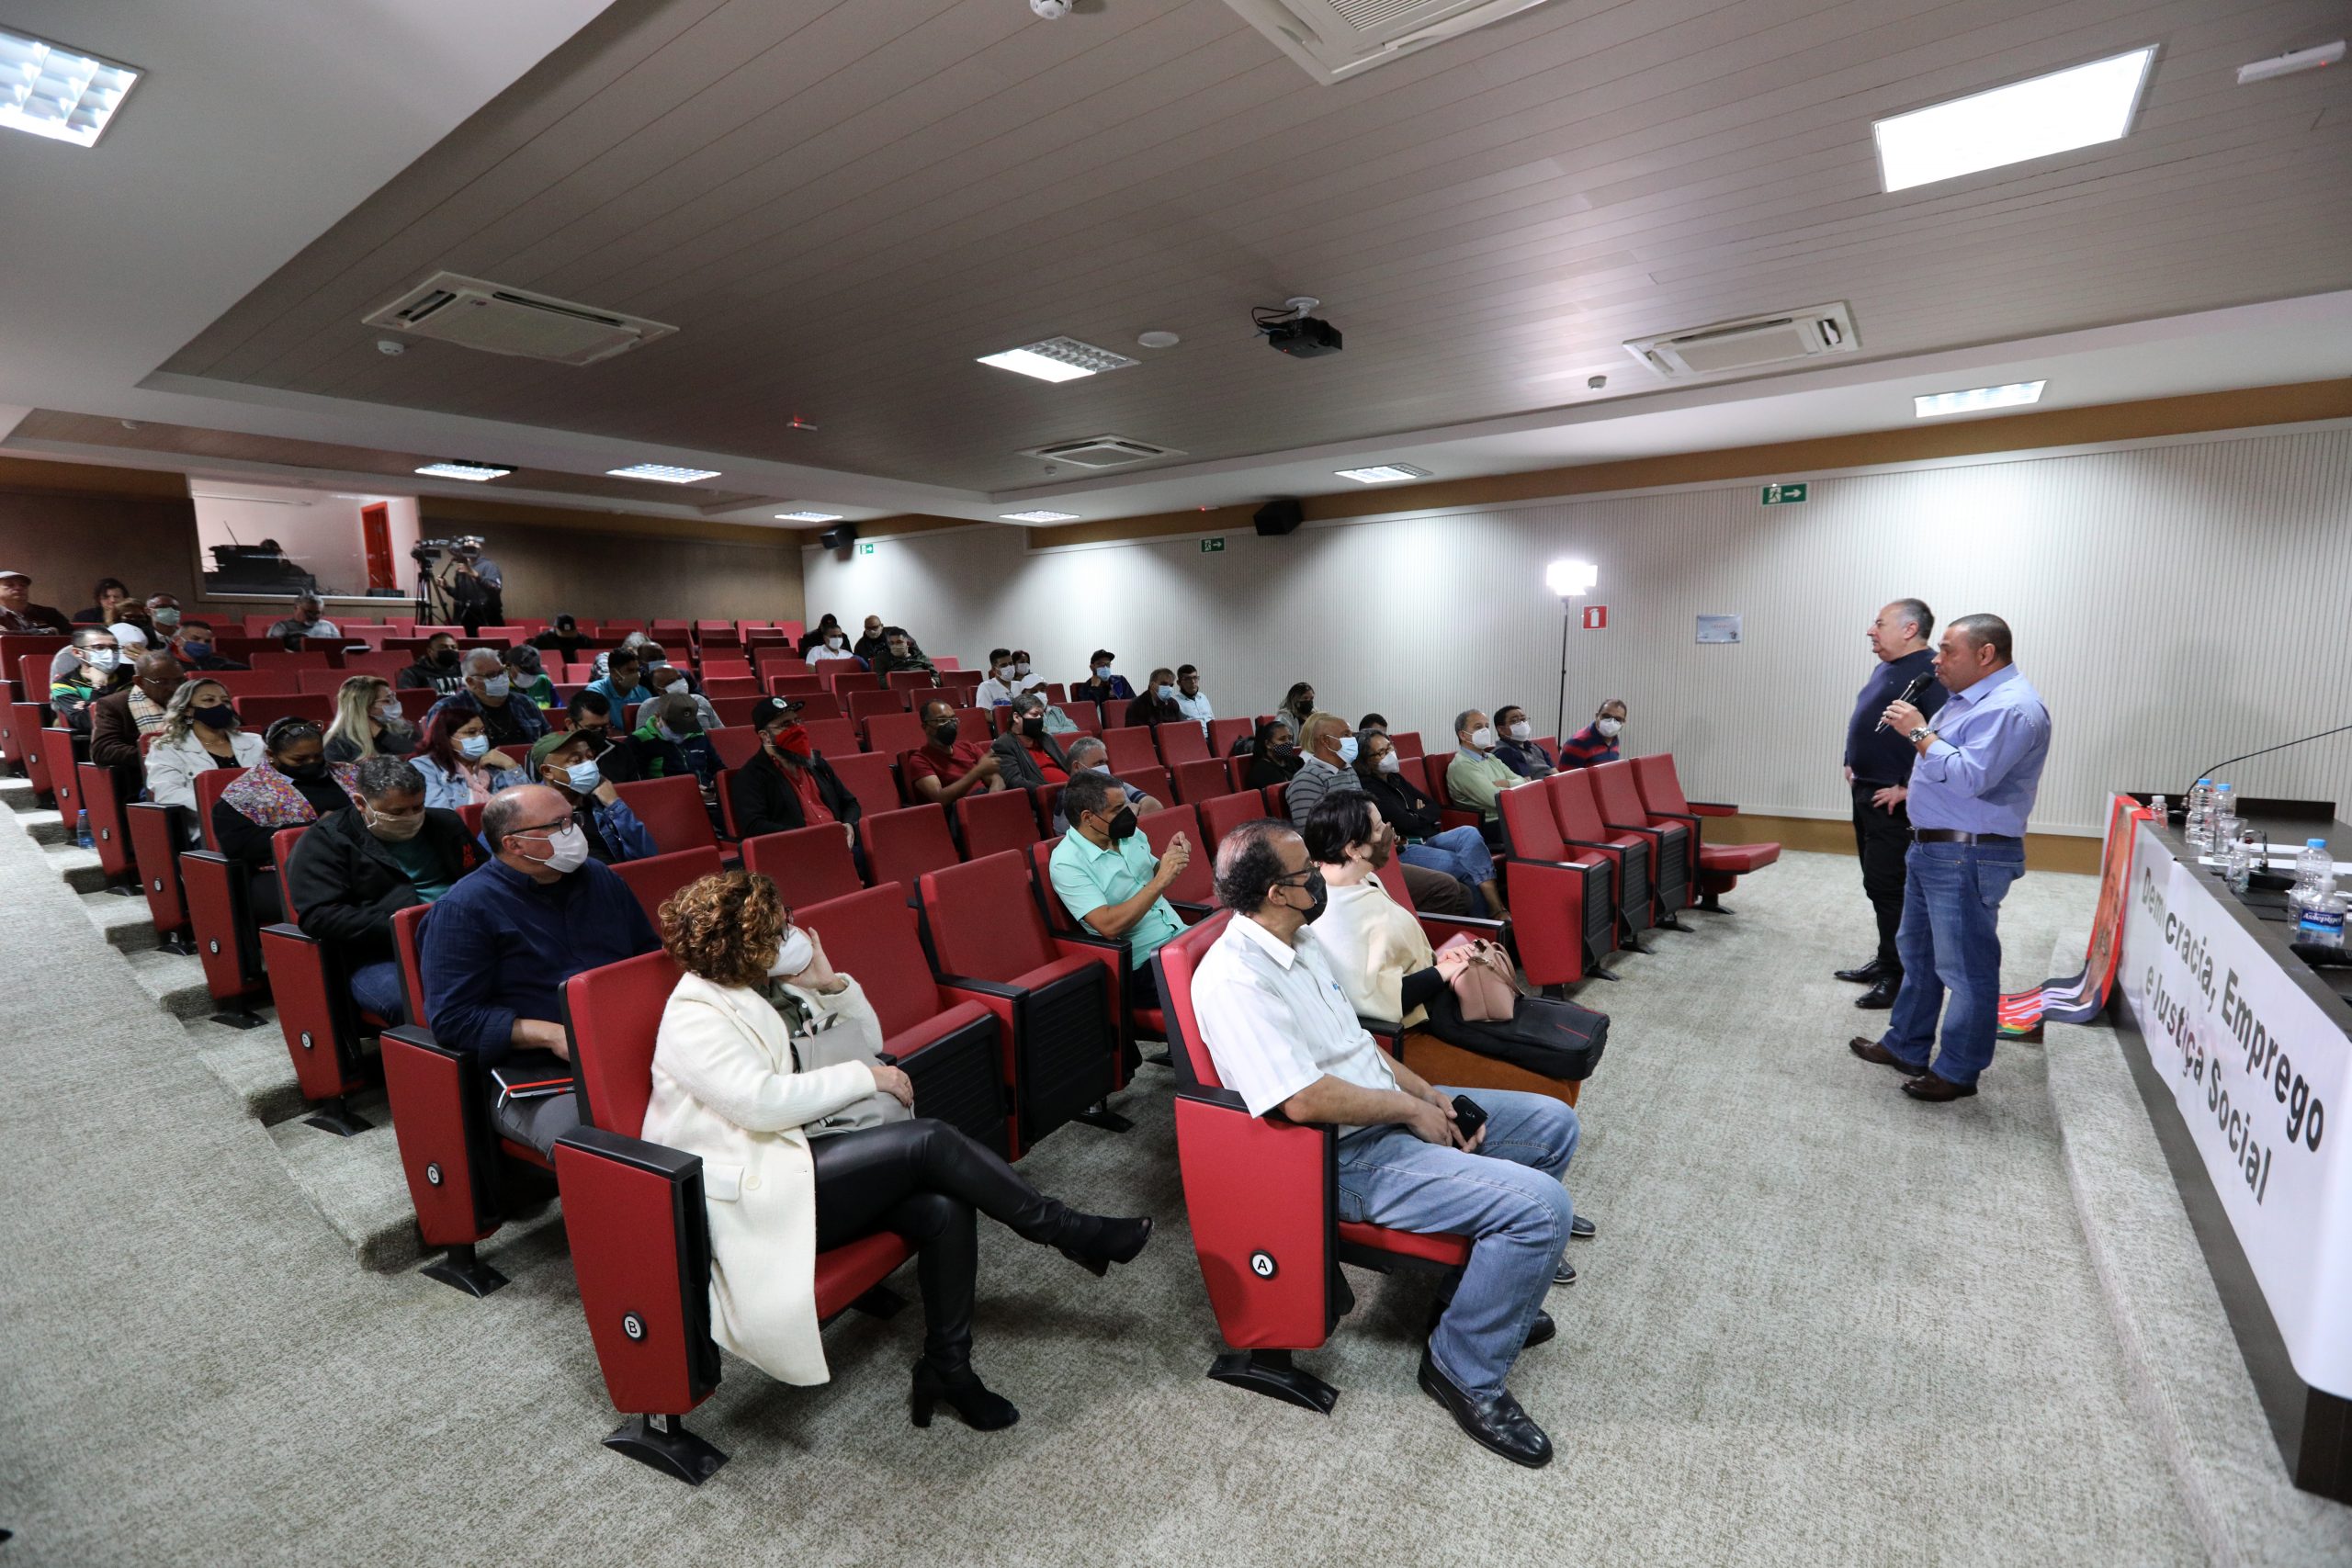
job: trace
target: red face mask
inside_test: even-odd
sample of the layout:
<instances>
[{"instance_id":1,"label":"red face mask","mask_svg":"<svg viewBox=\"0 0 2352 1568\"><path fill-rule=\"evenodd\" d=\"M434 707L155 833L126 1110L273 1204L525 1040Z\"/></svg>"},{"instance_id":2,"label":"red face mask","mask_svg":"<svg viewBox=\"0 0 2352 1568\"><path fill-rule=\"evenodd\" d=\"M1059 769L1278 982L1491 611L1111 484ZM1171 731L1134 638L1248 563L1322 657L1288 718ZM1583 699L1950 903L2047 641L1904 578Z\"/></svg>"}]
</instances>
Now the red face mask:
<instances>
[{"instance_id":1,"label":"red face mask","mask_svg":"<svg viewBox=\"0 0 2352 1568\"><path fill-rule=\"evenodd\" d=\"M779 750L787 751L803 758L809 756L813 747L803 725L795 724L773 732L774 743Z\"/></svg>"}]
</instances>

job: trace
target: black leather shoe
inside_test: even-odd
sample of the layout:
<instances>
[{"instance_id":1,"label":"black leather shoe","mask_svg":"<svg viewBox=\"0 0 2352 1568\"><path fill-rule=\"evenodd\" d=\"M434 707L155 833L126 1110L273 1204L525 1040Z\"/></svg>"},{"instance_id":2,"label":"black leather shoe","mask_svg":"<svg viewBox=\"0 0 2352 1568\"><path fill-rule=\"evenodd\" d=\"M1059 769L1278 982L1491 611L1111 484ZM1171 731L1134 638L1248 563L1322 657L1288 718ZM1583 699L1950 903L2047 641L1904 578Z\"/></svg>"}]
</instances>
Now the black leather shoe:
<instances>
[{"instance_id":1,"label":"black leather shoe","mask_svg":"<svg viewBox=\"0 0 2352 1568\"><path fill-rule=\"evenodd\" d=\"M1857 1036L1849 1040L1849 1050L1858 1057L1867 1062L1892 1066L1910 1077L1917 1076L1924 1070L1921 1066L1905 1062L1893 1055L1879 1042L1866 1037Z\"/></svg>"},{"instance_id":2,"label":"black leather shoe","mask_svg":"<svg viewBox=\"0 0 2352 1568\"><path fill-rule=\"evenodd\" d=\"M1523 1349L1547 1342L1556 1337L1556 1324L1544 1310L1539 1309L1522 1343ZM1424 1330L1425 1338L1434 1334L1442 1318L1447 1303L1440 1303L1433 1305Z\"/></svg>"},{"instance_id":3,"label":"black leather shoe","mask_svg":"<svg viewBox=\"0 0 2352 1568\"><path fill-rule=\"evenodd\" d=\"M1875 958L1860 966L1835 971L1834 977L1841 981L1861 984L1874 984L1885 971L1879 959Z\"/></svg>"},{"instance_id":4,"label":"black leather shoe","mask_svg":"<svg viewBox=\"0 0 2352 1568\"><path fill-rule=\"evenodd\" d=\"M1446 1408L1467 1436L1490 1451L1528 1468L1543 1468L1550 1463L1554 1450L1548 1436L1529 1417L1506 1388L1484 1398L1474 1398L1452 1383L1435 1366L1426 1348L1419 1367L1419 1382L1423 1391Z\"/></svg>"},{"instance_id":5,"label":"black leather shoe","mask_svg":"<svg viewBox=\"0 0 2352 1568\"><path fill-rule=\"evenodd\" d=\"M1553 1284L1558 1286L1573 1284L1577 1277L1576 1269L1564 1257L1557 1266Z\"/></svg>"},{"instance_id":6,"label":"black leather shoe","mask_svg":"<svg viewBox=\"0 0 2352 1568\"><path fill-rule=\"evenodd\" d=\"M1589 1239L1597 1234L1597 1227L1592 1220L1580 1213L1573 1215L1569 1233L1571 1239Z\"/></svg>"},{"instance_id":7,"label":"black leather shoe","mask_svg":"<svg viewBox=\"0 0 2352 1568\"><path fill-rule=\"evenodd\" d=\"M1883 976L1873 981L1869 990L1855 999L1854 1004L1858 1009L1871 1010L1884 1010L1892 1008L1899 991L1901 982L1899 976L1890 977Z\"/></svg>"},{"instance_id":8,"label":"black leather shoe","mask_svg":"<svg viewBox=\"0 0 2352 1568\"><path fill-rule=\"evenodd\" d=\"M967 1365L944 1374L926 1359L914 1363L910 1406L913 1426L922 1429L931 1427L934 1406L944 1403L967 1425L977 1430L999 1430L1017 1423L1020 1412L1008 1401L988 1390Z\"/></svg>"},{"instance_id":9,"label":"black leather shoe","mask_svg":"<svg viewBox=\"0 0 2352 1568\"><path fill-rule=\"evenodd\" d=\"M1974 1084L1961 1085L1929 1072L1906 1080L1902 1086L1903 1091L1914 1099L1933 1103L1941 1103L1976 1095L1978 1090Z\"/></svg>"}]
</instances>

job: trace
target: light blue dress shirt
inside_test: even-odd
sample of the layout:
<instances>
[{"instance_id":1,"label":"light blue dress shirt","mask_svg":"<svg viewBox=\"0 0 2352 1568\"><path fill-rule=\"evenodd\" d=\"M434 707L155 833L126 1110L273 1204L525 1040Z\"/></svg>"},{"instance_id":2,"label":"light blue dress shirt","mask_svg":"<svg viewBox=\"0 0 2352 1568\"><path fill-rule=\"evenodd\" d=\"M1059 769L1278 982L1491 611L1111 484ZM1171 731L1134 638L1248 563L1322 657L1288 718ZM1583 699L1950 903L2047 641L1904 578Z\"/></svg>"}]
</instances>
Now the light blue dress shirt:
<instances>
[{"instance_id":1,"label":"light blue dress shirt","mask_svg":"<svg viewBox=\"0 0 2352 1568\"><path fill-rule=\"evenodd\" d=\"M1912 827L2023 837L2035 798L2051 737L2051 719L2041 697L2012 664L1952 694L1930 722L1937 738L1914 761L1906 804Z\"/></svg>"}]
</instances>

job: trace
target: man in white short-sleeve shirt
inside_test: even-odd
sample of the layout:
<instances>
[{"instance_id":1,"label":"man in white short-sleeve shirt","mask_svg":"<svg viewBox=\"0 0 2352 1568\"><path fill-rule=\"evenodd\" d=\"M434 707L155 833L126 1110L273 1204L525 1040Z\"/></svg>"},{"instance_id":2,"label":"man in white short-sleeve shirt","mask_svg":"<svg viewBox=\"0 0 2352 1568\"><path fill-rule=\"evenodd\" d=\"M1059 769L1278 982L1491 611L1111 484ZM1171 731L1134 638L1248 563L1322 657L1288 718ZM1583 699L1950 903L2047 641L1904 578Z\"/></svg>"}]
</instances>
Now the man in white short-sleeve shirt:
<instances>
[{"instance_id":1,"label":"man in white short-sleeve shirt","mask_svg":"<svg viewBox=\"0 0 2352 1568\"><path fill-rule=\"evenodd\" d=\"M1277 1111L1292 1122L1336 1125L1340 1218L1408 1231L1471 1235L1473 1251L1429 1337L1419 1382L1481 1446L1531 1468L1549 1463L1552 1443L1503 1384L1520 1351L1555 1331L1541 1303L1556 1278L1572 1279L1560 1258L1570 1235L1589 1235L1558 1179L1572 1157L1579 1131L1574 1111L1552 1097L1490 1089L1475 1092L1487 1122L1465 1140L1458 1129L1453 1089L1432 1087L1386 1054L1358 1021L1317 949L1296 940L1328 902L1322 880L1297 832L1286 823L1261 820L1233 829L1219 845L1216 871L1218 897L1235 916L1195 969L1191 995L1198 1027L1223 1084L1238 1094L1253 1116Z\"/></svg>"}]
</instances>

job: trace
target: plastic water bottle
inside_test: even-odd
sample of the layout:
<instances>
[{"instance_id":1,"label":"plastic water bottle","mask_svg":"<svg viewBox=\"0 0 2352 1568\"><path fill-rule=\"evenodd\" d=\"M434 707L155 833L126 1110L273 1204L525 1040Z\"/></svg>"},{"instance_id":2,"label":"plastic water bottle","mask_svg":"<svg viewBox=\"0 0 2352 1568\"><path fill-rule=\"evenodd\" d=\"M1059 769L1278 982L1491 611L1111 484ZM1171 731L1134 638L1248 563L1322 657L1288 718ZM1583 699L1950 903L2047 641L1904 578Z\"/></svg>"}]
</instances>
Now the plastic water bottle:
<instances>
[{"instance_id":1,"label":"plastic water bottle","mask_svg":"<svg viewBox=\"0 0 2352 1568\"><path fill-rule=\"evenodd\" d=\"M94 849L94 841L90 829L86 809L77 811L74 831L74 841L80 849Z\"/></svg>"},{"instance_id":2,"label":"plastic water bottle","mask_svg":"<svg viewBox=\"0 0 2352 1568\"><path fill-rule=\"evenodd\" d=\"M2168 822L2168 809L2166 797L2159 793L2150 796L2149 807L2157 825L2164 826Z\"/></svg>"},{"instance_id":3,"label":"plastic water bottle","mask_svg":"<svg viewBox=\"0 0 2352 1568\"><path fill-rule=\"evenodd\" d=\"M2250 876L2260 853L2255 832L2249 829L2234 833L2222 853L2223 875L2229 888L2234 893L2245 893L2250 886Z\"/></svg>"},{"instance_id":4,"label":"plastic water bottle","mask_svg":"<svg viewBox=\"0 0 2352 1568\"><path fill-rule=\"evenodd\" d=\"M2328 948L2343 947L2346 901L2335 892L2334 863L2324 838L2310 838L2297 860L2297 882L2291 897L2297 911L2296 942Z\"/></svg>"}]
</instances>

